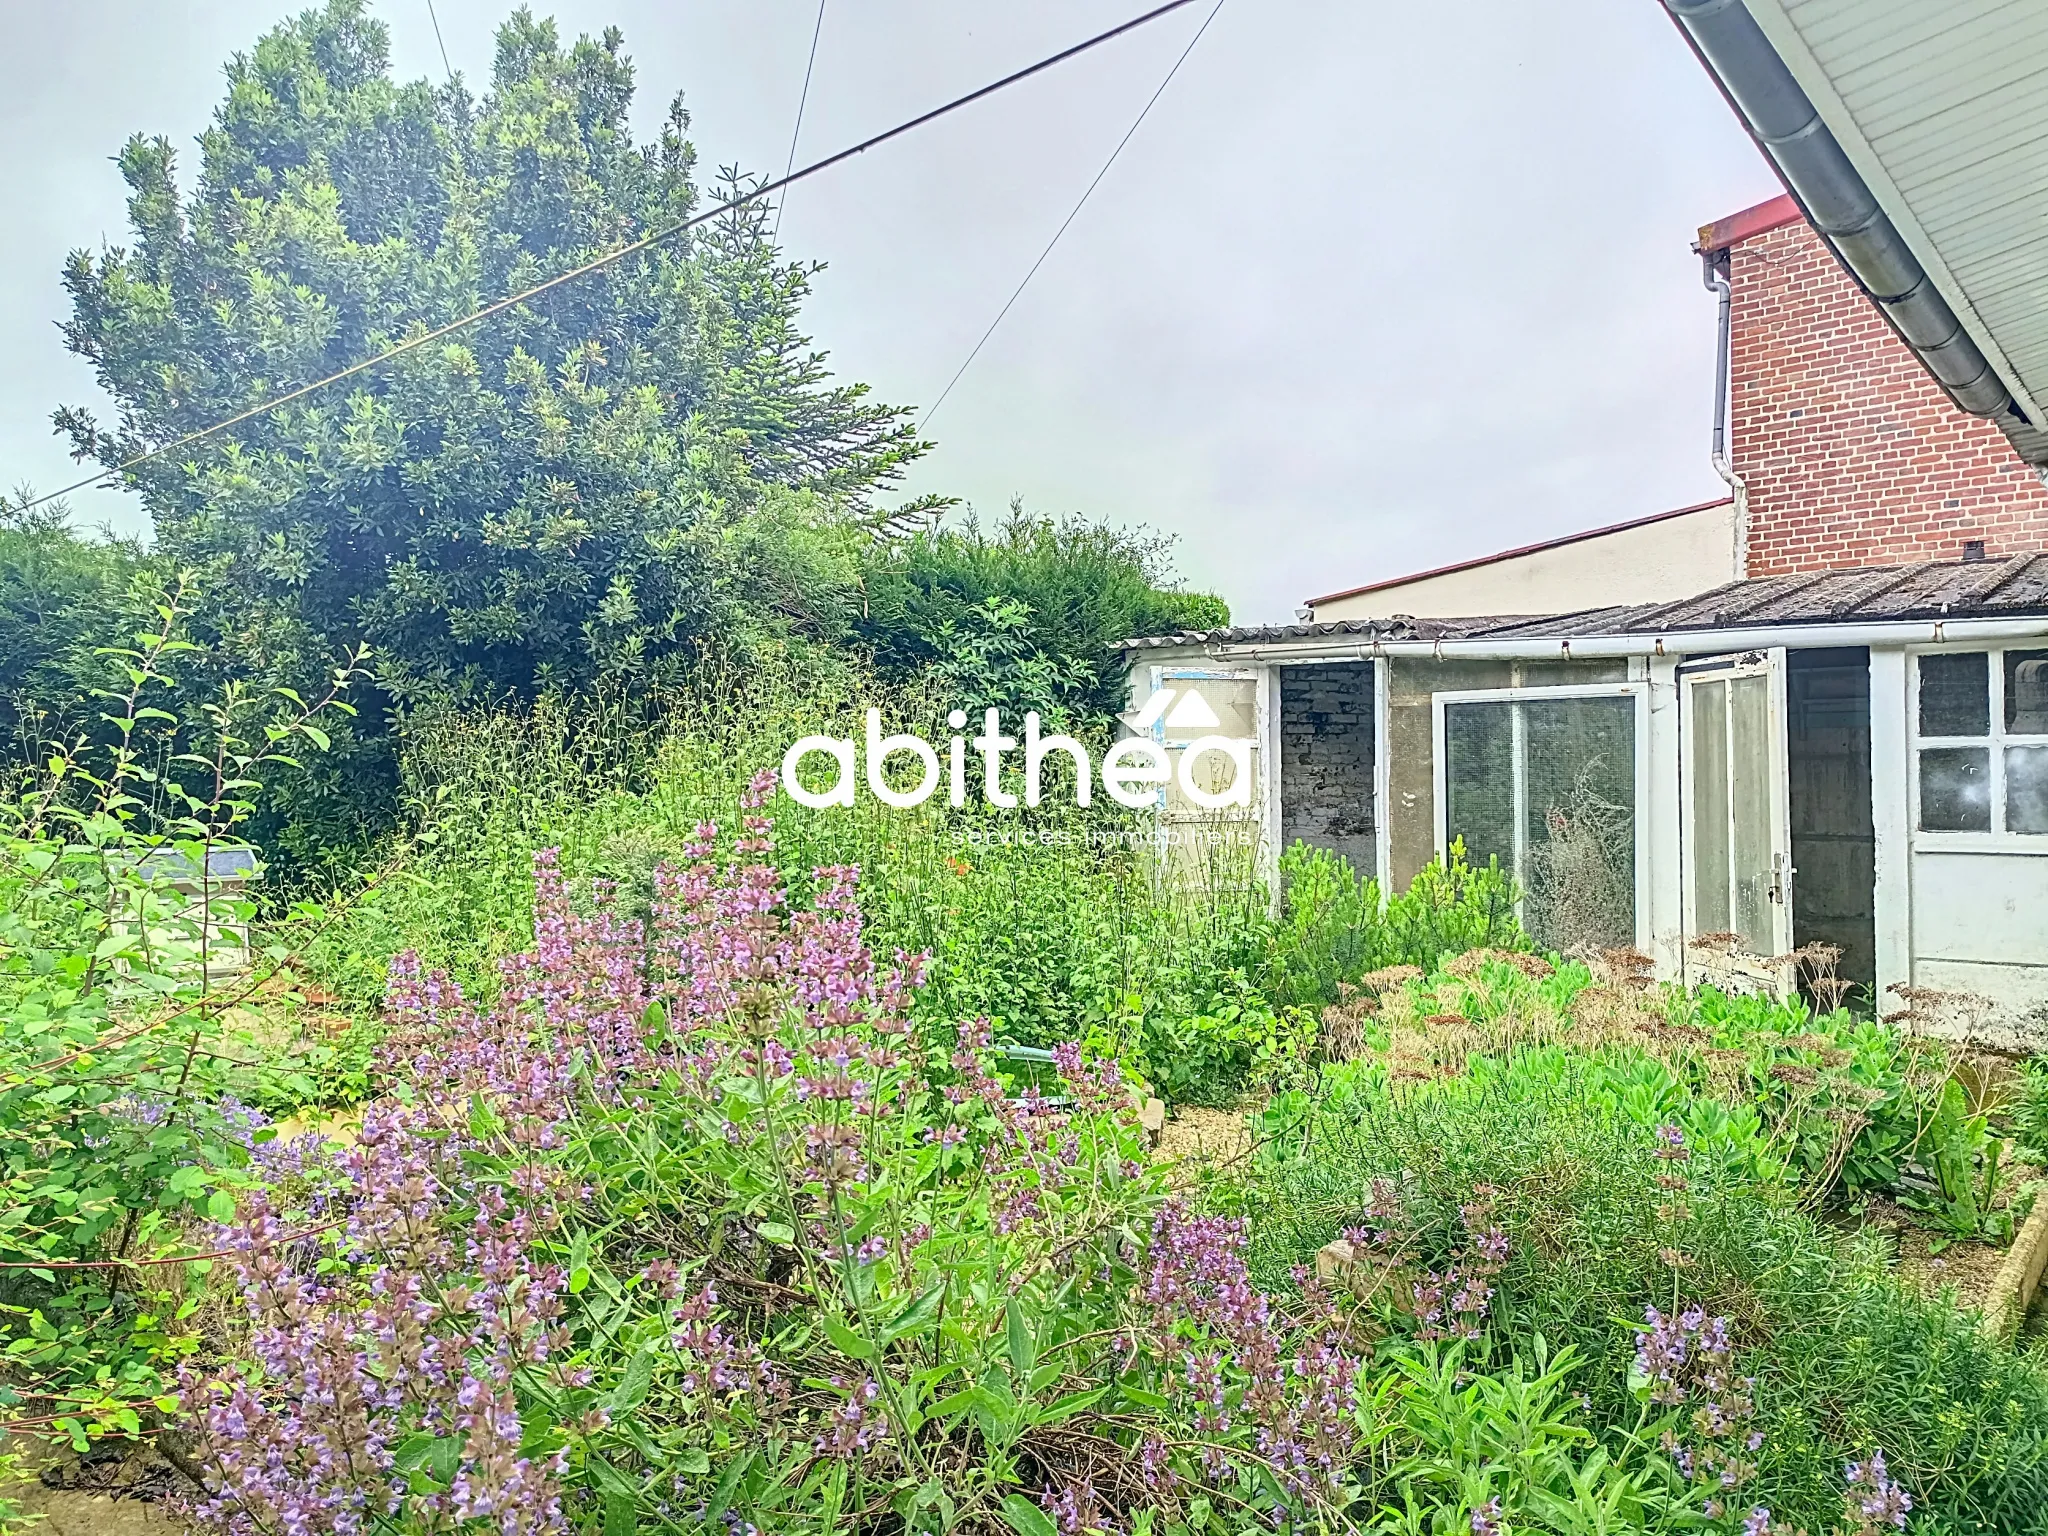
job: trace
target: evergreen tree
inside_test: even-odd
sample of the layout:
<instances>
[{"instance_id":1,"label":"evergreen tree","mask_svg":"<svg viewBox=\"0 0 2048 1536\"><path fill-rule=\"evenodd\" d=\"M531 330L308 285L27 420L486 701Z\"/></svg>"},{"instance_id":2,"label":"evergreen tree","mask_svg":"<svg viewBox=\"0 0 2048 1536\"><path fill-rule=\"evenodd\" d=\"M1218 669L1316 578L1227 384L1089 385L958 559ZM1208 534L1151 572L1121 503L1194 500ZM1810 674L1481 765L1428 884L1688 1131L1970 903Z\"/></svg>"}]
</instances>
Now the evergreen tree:
<instances>
[{"instance_id":1,"label":"evergreen tree","mask_svg":"<svg viewBox=\"0 0 2048 1536\"><path fill-rule=\"evenodd\" d=\"M356 641L368 641L387 689L500 693L660 676L709 634L730 637L845 607L834 594L750 604L749 569L769 568L827 582L856 580L845 532L922 449L903 412L834 382L796 320L816 267L781 261L756 204L133 472L166 556L205 573L223 651L240 667L299 682ZM229 91L204 139L197 187L181 189L166 139L131 138L118 161L130 188L131 247L70 258L68 344L91 361L121 410L111 426L74 407L56 413L79 453L111 466L688 217L703 205L680 97L655 143L636 144L627 120L635 79L618 31L563 47L552 24L519 10L500 29L489 92L390 78L386 31L357 0L331 0L275 28L227 67ZM767 535L816 548L764 551Z\"/></svg>"}]
</instances>

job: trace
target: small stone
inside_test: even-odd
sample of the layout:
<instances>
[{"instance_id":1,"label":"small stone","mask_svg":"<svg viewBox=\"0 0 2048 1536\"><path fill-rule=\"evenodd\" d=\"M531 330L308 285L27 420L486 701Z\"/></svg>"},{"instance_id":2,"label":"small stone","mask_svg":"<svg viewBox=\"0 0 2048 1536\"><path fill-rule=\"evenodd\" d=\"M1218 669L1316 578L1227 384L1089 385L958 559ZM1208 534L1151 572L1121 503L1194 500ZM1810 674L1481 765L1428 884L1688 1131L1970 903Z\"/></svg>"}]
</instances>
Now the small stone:
<instances>
[{"instance_id":1,"label":"small stone","mask_svg":"<svg viewBox=\"0 0 2048 1536\"><path fill-rule=\"evenodd\" d=\"M1139 1117L1141 1126L1151 1144L1156 1145L1162 1136L1166 1121L1166 1107L1161 1099L1155 1097L1146 1099L1141 1108Z\"/></svg>"},{"instance_id":2,"label":"small stone","mask_svg":"<svg viewBox=\"0 0 2048 1536\"><path fill-rule=\"evenodd\" d=\"M1345 1275L1356 1264L1356 1253L1352 1244L1347 1240L1339 1238L1323 1246L1316 1254L1315 1269L1318 1280L1327 1283L1334 1281Z\"/></svg>"}]
</instances>

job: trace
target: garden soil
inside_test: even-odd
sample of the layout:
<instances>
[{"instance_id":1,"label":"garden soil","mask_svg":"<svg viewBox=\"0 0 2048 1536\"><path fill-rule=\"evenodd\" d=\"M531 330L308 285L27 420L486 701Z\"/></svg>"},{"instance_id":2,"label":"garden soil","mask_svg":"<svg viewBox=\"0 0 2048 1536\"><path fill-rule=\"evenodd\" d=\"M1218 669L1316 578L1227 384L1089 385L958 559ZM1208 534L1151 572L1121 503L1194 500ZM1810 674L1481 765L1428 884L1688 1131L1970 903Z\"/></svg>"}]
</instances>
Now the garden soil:
<instances>
[{"instance_id":1,"label":"garden soil","mask_svg":"<svg viewBox=\"0 0 2048 1536\"><path fill-rule=\"evenodd\" d=\"M152 1450L146 1448L110 1458L98 1457L88 1462L42 1441L25 1442L34 1475L0 1490L0 1494L17 1502L25 1513L40 1517L32 1529L39 1536L188 1536L193 1528L158 1503L178 1475Z\"/></svg>"},{"instance_id":2,"label":"garden soil","mask_svg":"<svg viewBox=\"0 0 2048 1536\"><path fill-rule=\"evenodd\" d=\"M1163 1129L1155 1154L1163 1163L1219 1167L1234 1161L1250 1150L1250 1131L1244 1111L1184 1106L1176 1110Z\"/></svg>"},{"instance_id":3,"label":"garden soil","mask_svg":"<svg viewBox=\"0 0 2048 1536\"><path fill-rule=\"evenodd\" d=\"M1897 1245L1896 1271L1900 1279L1931 1298L1952 1287L1956 1306L1981 1312L1987 1304L1994 1281L2005 1258L2005 1249L1980 1242L1954 1242L1935 1254L1932 1249L1937 1237L1915 1221L1910 1213L1889 1202L1873 1201L1864 1213L1864 1224L1890 1235Z\"/></svg>"}]
</instances>

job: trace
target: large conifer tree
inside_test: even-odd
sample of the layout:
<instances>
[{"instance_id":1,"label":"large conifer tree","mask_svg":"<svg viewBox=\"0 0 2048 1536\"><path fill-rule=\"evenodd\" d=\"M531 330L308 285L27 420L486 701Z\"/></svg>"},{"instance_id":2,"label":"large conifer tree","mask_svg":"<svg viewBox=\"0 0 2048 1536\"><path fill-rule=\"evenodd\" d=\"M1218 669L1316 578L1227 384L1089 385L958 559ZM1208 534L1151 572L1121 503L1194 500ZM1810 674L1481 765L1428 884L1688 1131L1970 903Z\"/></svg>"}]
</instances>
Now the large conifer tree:
<instances>
[{"instance_id":1,"label":"large conifer tree","mask_svg":"<svg viewBox=\"0 0 2048 1536\"><path fill-rule=\"evenodd\" d=\"M389 688L454 687L495 694L657 671L708 631L746 622L749 561L801 570L805 561L766 559L746 525L763 506L859 511L920 450L903 411L871 402L861 386L834 386L795 318L814 268L782 262L766 237L758 204L134 473L166 552L207 570L224 651L280 679L307 673L340 647L367 640ZM333 0L278 27L227 65L228 93L204 139L197 185L181 189L166 139L131 138L118 162L130 186L131 246L70 259L68 344L92 361L121 408L114 424L67 407L56 418L81 453L111 466L686 217L702 205L680 97L655 143L636 144L627 119L635 81L618 32L563 47L552 24L521 10L501 27L489 91L391 79L385 30L357 0Z\"/></svg>"}]
</instances>

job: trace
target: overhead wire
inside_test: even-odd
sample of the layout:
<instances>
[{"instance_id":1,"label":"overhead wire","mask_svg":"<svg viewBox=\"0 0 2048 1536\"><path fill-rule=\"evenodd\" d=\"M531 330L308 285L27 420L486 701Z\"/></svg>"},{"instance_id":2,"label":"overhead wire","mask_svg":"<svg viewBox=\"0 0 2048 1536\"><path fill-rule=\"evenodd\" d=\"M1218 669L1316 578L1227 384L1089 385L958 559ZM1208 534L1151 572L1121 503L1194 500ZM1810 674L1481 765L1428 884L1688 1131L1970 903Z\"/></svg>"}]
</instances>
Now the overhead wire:
<instances>
[{"instance_id":1,"label":"overhead wire","mask_svg":"<svg viewBox=\"0 0 2048 1536\"><path fill-rule=\"evenodd\" d=\"M784 174L788 176L794 165L826 9L827 0L819 0L804 78ZM778 199L774 224L771 234L771 245L779 236L779 228L787 199Z\"/></svg>"},{"instance_id":2,"label":"overhead wire","mask_svg":"<svg viewBox=\"0 0 2048 1536\"><path fill-rule=\"evenodd\" d=\"M1195 48L1226 2L1218 0L1088 186L934 402L924 411L918 430L924 431L952 391L986 345L1097 189Z\"/></svg>"},{"instance_id":3,"label":"overhead wire","mask_svg":"<svg viewBox=\"0 0 2048 1536\"><path fill-rule=\"evenodd\" d=\"M439 50L444 64L444 72L449 79L453 81L453 72L439 25L437 12L433 0L426 0L427 7Z\"/></svg>"},{"instance_id":4,"label":"overhead wire","mask_svg":"<svg viewBox=\"0 0 2048 1536\"><path fill-rule=\"evenodd\" d=\"M1191 0L1165 0L1162 4L965 94L700 213L667 226L445 324L409 338L363 360L111 466L81 480L17 505L17 514L100 483L267 414L506 311L554 289L605 268L860 155L1065 62L1195 2Z\"/></svg>"}]
</instances>

